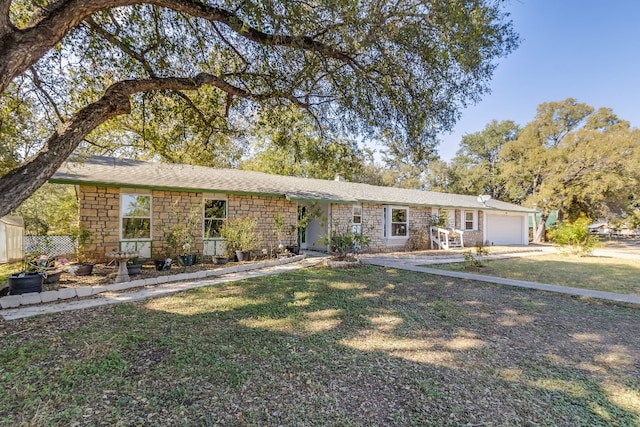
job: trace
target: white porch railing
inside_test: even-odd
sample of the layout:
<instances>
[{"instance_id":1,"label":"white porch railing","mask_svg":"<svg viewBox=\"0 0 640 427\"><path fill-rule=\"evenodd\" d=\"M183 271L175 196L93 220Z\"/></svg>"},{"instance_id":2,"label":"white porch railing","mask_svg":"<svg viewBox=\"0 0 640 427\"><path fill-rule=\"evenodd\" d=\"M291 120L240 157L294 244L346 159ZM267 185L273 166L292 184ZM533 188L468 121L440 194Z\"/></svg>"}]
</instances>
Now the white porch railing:
<instances>
[{"instance_id":1,"label":"white porch railing","mask_svg":"<svg viewBox=\"0 0 640 427\"><path fill-rule=\"evenodd\" d=\"M447 229L436 227L431 227L430 234L431 246L435 249L437 244L437 249L443 249L448 250L454 247L463 248L464 246L464 241L463 239L464 231L456 229Z\"/></svg>"}]
</instances>

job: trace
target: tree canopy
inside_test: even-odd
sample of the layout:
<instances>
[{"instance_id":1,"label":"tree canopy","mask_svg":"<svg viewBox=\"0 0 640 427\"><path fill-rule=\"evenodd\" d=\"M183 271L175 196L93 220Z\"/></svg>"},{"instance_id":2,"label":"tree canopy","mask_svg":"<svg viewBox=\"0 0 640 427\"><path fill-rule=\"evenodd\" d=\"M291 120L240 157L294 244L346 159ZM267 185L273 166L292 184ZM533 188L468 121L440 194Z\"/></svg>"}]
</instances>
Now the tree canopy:
<instances>
[{"instance_id":1,"label":"tree canopy","mask_svg":"<svg viewBox=\"0 0 640 427\"><path fill-rule=\"evenodd\" d=\"M501 172L501 167L499 155L504 145L510 141L516 140L520 132L520 127L514 122L509 120L500 122L493 120L481 131L463 136L456 157L451 161L449 191L457 193L474 195L487 194L497 199L505 199L505 178Z\"/></svg>"},{"instance_id":2,"label":"tree canopy","mask_svg":"<svg viewBox=\"0 0 640 427\"><path fill-rule=\"evenodd\" d=\"M167 160L188 158L193 150L212 153L234 149L229 139L261 110L292 105L305 111L324 135L393 135L394 150L408 150L418 160L432 152L437 131L451 129L461 107L477 100L488 90L496 59L511 52L519 42L500 0L406 0L397 2L324 0L299 1L175 0L0 0L0 140L9 155L2 157L4 177L0 178L0 215L10 212L47 180L80 145L90 144L96 147L153 147ZM121 116L129 114L140 119L132 122Z\"/></svg>"},{"instance_id":3,"label":"tree canopy","mask_svg":"<svg viewBox=\"0 0 640 427\"><path fill-rule=\"evenodd\" d=\"M639 215L640 199L640 173L637 166L640 155L640 131L630 127L630 123L617 117L610 108L597 109L570 97L563 101L547 102L539 105L534 119L521 128L512 121L492 121L481 131L463 137L460 150L445 171L445 191L476 195L486 193L500 199L536 208L541 212L541 227L537 228L534 240L543 240L545 233L544 223L552 211L558 211L560 219L574 221L584 215L593 219L599 218L628 217L632 219Z\"/></svg>"}]
</instances>

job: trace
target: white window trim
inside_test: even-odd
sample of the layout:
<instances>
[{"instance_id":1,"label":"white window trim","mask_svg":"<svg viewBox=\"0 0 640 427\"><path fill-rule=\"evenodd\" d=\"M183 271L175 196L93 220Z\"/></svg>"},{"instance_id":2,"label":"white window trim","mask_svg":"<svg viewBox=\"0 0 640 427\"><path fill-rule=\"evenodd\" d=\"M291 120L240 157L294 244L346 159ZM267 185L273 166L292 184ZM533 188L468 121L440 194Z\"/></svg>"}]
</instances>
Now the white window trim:
<instances>
[{"instance_id":1,"label":"white window trim","mask_svg":"<svg viewBox=\"0 0 640 427\"><path fill-rule=\"evenodd\" d=\"M463 210L461 213L461 229L464 231L478 231L478 211L476 210ZM466 218L466 214L471 212L473 216L472 220L472 224L473 228L471 229L467 229L466 226L467 221Z\"/></svg>"},{"instance_id":2,"label":"white window trim","mask_svg":"<svg viewBox=\"0 0 640 427\"><path fill-rule=\"evenodd\" d=\"M129 189L121 188L119 198L119 211L118 215L119 223L119 233L118 235L119 241L125 242L146 241L153 241L153 198L152 194L150 190L140 189ZM149 237L147 238L123 238L123 196L130 196L132 195L142 195L150 197L150 205L149 220L150 224Z\"/></svg>"},{"instance_id":3,"label":"white window trim","mask_svg":"<svg viewBox=\"0 0 640 427\"><path fill-rule=\"evenodd\" d=\"M395 240L396 241L406 241L409 237L410 210L408 206L387 205L383 207L383 238L389 241ZM407 232L405 236L392 236L392 210L406 210L406 230Z\"/></svg>"},{"instance_id":4,"label":"white window trim","mask_svg":"<svg viewBox=\"0 0 640 427\"><path fill-rule=\"evenodd\" d=\"M206 216L205 215L205 204L207 200L222 200L226 202L225 212L226 216L223 221L227 221L229 217L229 205L228 198L226 194L211 193L204 193L203 196L202 221L202 236L204 241L225 240L221 237L206 237L205 234L206 230L205 229Z\"/></svg>"},{"instance_id":5,"label":"white window trim","mask_svg":"<svg viewBox=\"0 0 640 427\"><path fill-rule=\"evenodd\" d=\"M356 233L361 234L362 232L363 216L363 210L361 205L354 205L352 208L352 219L351 226L353 232ZM355 217L357 216L361 217L359 222L355 222ZM356 214L356 210L360 210L358 214Z\"/></svg>"},{"instance_id":6,"label":"white window trim","mask_svg":"<svg viewBox=\"0 0 640 427\"><path fill-rule=\"evenodd\" d=\"M443 207L436 208L432 208L432 216L437 216L439 219L443 213L446 213L446 217L447 223L443 228L455 228L456 216L456 209Z\"/></svg>"}]
</instances>

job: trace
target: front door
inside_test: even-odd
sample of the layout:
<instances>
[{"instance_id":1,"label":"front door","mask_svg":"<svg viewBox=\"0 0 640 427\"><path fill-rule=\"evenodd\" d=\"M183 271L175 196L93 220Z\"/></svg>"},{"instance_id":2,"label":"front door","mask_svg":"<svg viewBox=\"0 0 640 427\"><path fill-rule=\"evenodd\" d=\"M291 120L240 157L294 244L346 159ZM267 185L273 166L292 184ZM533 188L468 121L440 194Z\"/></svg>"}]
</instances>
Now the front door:
<instances>
[{"instance_id":1,"label":"front door","mask_svg":"<svg viewBox=\"0 0 640 427\"><path fill-rule=\"evenodd\" d=\"M301 249L308 249L307 240L307 228L309 227L303 226L298 227L298 244ZM298 206L298 223L301 224L302 222L301 220L306 216L307 212L307 206Z\"/></svg>"}]
</instances>

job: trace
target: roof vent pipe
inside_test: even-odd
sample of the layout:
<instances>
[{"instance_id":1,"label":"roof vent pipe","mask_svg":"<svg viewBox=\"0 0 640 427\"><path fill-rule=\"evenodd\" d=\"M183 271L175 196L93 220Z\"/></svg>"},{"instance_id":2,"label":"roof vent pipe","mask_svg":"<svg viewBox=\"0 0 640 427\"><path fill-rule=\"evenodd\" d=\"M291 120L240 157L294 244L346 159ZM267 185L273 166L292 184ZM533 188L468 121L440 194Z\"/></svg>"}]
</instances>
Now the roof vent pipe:
<instances>
[{"instance_id":1,"label":"roof vent pipe","mask_svg":"<svg viewBox=\"0 0 640 427\"><path fill-rule=\"evenodd\" d=\"M344 182L345 180L344 175L340 173L336 173L335 176L334 181L340 182Z\"/></svg>"}]
</instances>

